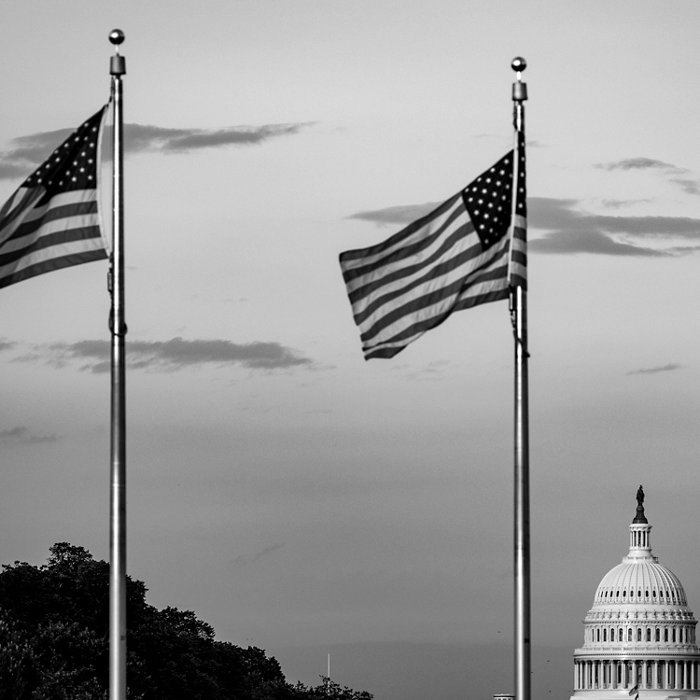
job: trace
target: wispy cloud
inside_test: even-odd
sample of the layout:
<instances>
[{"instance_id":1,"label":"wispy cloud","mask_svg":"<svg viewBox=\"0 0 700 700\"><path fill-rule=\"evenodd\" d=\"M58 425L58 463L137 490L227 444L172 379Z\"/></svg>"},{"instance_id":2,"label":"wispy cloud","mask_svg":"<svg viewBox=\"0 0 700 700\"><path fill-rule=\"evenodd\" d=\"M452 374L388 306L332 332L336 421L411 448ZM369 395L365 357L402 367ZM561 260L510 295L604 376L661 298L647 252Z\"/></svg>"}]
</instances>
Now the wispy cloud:
<instances>
[{"instance_id":1,"label":"wispy cloud","mask_svg":"<svg viewBox=\"0 0 700 700\"><path fill-rule=\"evenodd\" d=\"M290 123L224 127L219 129L169 128L131 123L124 126L124 148L127 153L146 151L158 151L174 153L181 153L197 149L236 146L258 145L272 139L296 134L311 123ZM0 179L17 179L27 177L37 165L47 158L50 153L72 133L73 129L67 128L17 137L10 142L9 148L0 153Z\"/></svg>"},{"instance_id":2,"label":"wispy cloud","mask_svg":"<svg viewBox=\"0 0 700 700\"><path fill-rule=\"evenodd\" d=\"M193 128L173 129L148 125L130 124L126 125L124 138L126 151L160 150L167 152L182 152L197 149L234 145L241 146L261 144L270 139L297 134L301 129L310 125L309 123L285 123L281 124L269 124L258 126L236 126L210 130Z\"/></svg>"},{"instance_id":3,"label":"wispy cloud","mask_svg":"<svg viewBox=\"0 0 700 700\"><path fill-rule=\"evenodd\" d=\"M248 566L258 561L262 558L271 554L284 548L285 544L283 543L275 543L251 555L238 555L231 562L233 566L239 567Z\"/></svg>"},{"instance_id":4,"label":"wispy cloud","mask_svg":"<svg viewBox=\"0 0 700 700\"><path fill-rule=\"evenodd\" d=\"M406 364L397 368L401 374L403 378L412 381L443 381L448 375L449 365L449 361L435 361L427 364L422 367L414 368L409 368Z\"/></svg>"},{"instance_id":5,"label":"wispy cloud","mask_svg":"<svg viewBox=\"0 0 700 700\"><path fill-rule=\"evenodd\" d=\"M655 374L669 372L678 370L683 368L683 366L676 363L670 363L665 365L647 368L643 368L631 371L626 374L631 375L642 375Z\"/></svg>"},{"instance_id":6,"label":"wispy cloud","mask_svg":"<svg viewBox=\"0 0 700 700\"><path fill-rule=\"evenodd\" d=\"M6 350L13 349L11 348L15 347L15 343L10 341L5 340L1 338L0 339L0 352Z\"/></svg>"},{"instance_id":7,"label":"wispy cloud","mask_svg":"<svg viewBox=\"0 0 700 700\"><path fill-rule=\"evenodd\" d=\"M644 203L648 203L652 200L648 199L627 199L623 200L619 199L603 199L602 203L605 207L613 209L619 209Z\"/></svg>"},{"instance_id":8,"label":"wispy cloud","mask_svg":"<svg viewBox=\"0 0 700 700\"><path fill-rule=\"evenodd\" d=\"M671 169L676 170L676 166L659 160L643 157L635 157L612 162L596 164L596 167L610 171L615 170L638 170L659 169L666 170Z\"/></svg>"},{"instance_id":9,"label":"wispy cloud","mask_svg":"<svg viewBox=\"0 0 700 700\"><path fill-rule=\"evenodd\" d=\"M390 225L397 225L408 224L435 209L441 203L437 202L430 202L430 203L406 205L399 205L376 210L371 210L358 212L347 217L350 219L356 219L370 222L381 226Z\"/></svg>"},{"instance_id":10,"label":"wispy cloud","mask_svg":"<svg viewBox=\"0 0 700 700\"><path fill-rule=\"evenodd\" d=\"M595 166L609 171L620 170L657 170L666 175L668 182L677 187L687 194L694 195L700 195L700 179L689 177L690 171L670 163L654 159L643 157L636 157L605 163L600 163Z\"/></svg>"},{"instance_id":11,"label":"wispy cloud","mask_svg":"<svg viewBox=\"0 0 700 700\"><path fill-rule=\"evenodd\" d=\"M30 174L36 166L38 162L33 162L17 160L11 160L9 155L5 153L0 155L0 180L6 179L15 180L22 180Z\"/></svg>"},{"instance_id":12,"label":"wispy cloud","mask_svg":"<svg viewBox=\"0 0 700 700\"><path fill-rule=\"evenodd\" d=\"M149 369L155 371L174 371L189 367L207 365L237 365L254 370L274 370L313 366L312 360L279 343L259 341L243 344L239 344L224 340L187 340L177 337L167 341L129 341L127 348L128 366L133 369ZM53 344L43 349L39 348L22 359L34 361L41 357L55 366L63 366L71 362L79 362L81 370L99 373L109 372L109 342L100 340L87 340L70 344L60 343Z\"/></svg>"},{"instance_id":13,"label":"wispy cloud","mask_svg":"<svg viewBox=\"0 0 700 700\"><path fill-rule=\"evenodd\" d=\"M0 430L0 444L6 445L33 444L51 442L55 442L57 439L55 435L38 435L32 432L25 426L18 426L8 429Z\"/></svg>"},{"instance_id":14,"label":"wispy cloud","mask_svg":"<svg viewBox=\"0 0 700 700\"><path fill-rule=\"evenodd\" d=\"M700 195L700 180L681 177L671 178L671 182L676 185L687 194L696 195Z\"/></svg>"},{"instance_id":15,"label":"wispy cloud","mask_svg":"<svg viewBox=\"0 0 700 700\"><path fill-rule=\"evenodd\" d=\"M568 199L530 198L528 221L532 228L548 232L543 237L532 240L529 245L530 250L543 253L561 254L587 253L608 255L664 257L700 251L700 219L688 217L660 216L613 216L593 214L580 210L578 200ZM688 241L691 245L680 247L669 243L677 238ZM650 247L640 243L650 239L665 245L661 247Z\"/></svg>"},{"instance_id":16,"label":"wispy cloud","mask_svg":"<svg viewBox=\"0 0 700 700\"><path fill-rule=\"evenodd\" d=\"M661 216L615 216L592 214L581 209L578 200L531 197L528 202L528 222L531 229L545 232L543 236L530 239L529 248L534 252L553 254L571 254L584 253L606 255L660 257L688 254L700 250L700 219L685 217ZM381 226L390 225L403 226L428 213L437 206L437 201L421 204L393 206L377 210L360 211L347 217L374 223ZM676 239L687 241L689 245L679 246L669 242ZM657 248L641 243L646 239L655 241Z\"/></svg>"}]
</instances>

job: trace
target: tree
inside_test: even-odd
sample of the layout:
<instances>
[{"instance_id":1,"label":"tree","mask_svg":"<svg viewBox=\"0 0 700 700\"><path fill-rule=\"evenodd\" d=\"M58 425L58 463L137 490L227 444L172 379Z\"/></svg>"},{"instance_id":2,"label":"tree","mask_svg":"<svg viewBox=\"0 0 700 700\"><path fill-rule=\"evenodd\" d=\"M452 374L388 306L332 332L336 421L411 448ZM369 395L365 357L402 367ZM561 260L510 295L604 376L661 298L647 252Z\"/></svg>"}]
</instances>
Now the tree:
<instances>
[{"instance_id":1,"label":"tree","mask_svg":"<svg viewBox=\"0 0 700 700\"><path fill-rule=\"evenodd\" d=\"M12 565L4 565L0 577L0 700L106 700L108 687L109 565L103 561L96 561L86 549L63 542L52 545L47 563L40 567L17 561ZM127 684L129 700L313 700L321 698L336 700L371 700L372 695L327 683L314 687L288 684L277 661L257 647L243 649L228 642L216 640L213 628L190 611L182 611L169 606L160 611L146 602L147 589L144 583L127 577Z\"/></svg>"}]
</instances>

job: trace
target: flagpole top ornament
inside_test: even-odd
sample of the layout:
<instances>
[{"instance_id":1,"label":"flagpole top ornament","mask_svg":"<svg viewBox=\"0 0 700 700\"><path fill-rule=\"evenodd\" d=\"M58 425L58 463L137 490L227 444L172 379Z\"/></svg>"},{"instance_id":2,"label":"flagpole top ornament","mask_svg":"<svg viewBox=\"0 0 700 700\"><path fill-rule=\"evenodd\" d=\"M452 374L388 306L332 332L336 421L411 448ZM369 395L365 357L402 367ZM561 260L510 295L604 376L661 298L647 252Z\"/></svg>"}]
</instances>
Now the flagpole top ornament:
<instances>
[{"instance_id":1,"label":"flagpole top ornament","mask_svg":"<svg viewBox=\"0 0 700 700\"><path fill-rule=\"evenodd\" d=\"M123 31L119 29L113 29L109 35L109 40L111 44L115 46L115 55L112 56L110 62L110 74L113 76L123 76L126 72L125 58L119 53L119 46L125 41L125 35Z\"/></svg>"},{"instance_id":2,"label":"flagpole top ornament","mask_svg":"<svg viewBox=\"0 0 700 700\"><path fill-rule=\"evenodd\" d=\"M516 81L513 85L513 101L520 103L527 99L527 85L522 80L522 72L527 68L527 61L522 57L518 56L512 60L511 65L512 70L516 72Z\"/></svg>"},{"instance_id":3,"label":"flagpole top ornament","mask_svg":"<svg viewBox=\"0 0 700 700\"><path fill-rule=\"evenodd\" d=\"M110 32L109 37L110 42L117 47L125 41L125 35L123 31L119 29L115 29Z\"/></svg>"},{"instance_id":4,"label":"flagpole top ornament","mask_svg":"<svg viewBox=\"0 0 700 700\"><path fill-rule=\"evenodd\" d=\"M522 57L515 57L511 63L511 68L516 72L520 73L526 69L527 65L526 60Z\"/></svg>"}]
</instances>

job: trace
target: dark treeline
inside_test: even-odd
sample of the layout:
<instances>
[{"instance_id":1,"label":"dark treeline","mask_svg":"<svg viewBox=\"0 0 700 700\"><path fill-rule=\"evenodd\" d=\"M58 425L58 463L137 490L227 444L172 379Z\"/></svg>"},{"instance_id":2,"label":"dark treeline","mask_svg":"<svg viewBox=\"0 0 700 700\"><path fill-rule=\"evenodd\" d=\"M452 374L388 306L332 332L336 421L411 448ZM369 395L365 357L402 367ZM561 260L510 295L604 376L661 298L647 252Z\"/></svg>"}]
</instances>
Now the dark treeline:
<instances>
[{"instance_id":1,"label":"dark treeline","mask_svg":"<svg viewBox=\"0 0 700 700\"><path fill-rule=\"evenodd\" d=\"M108 700L109 564L95 559L86 549L60 542L52 547L46 564L37 566L21 562L3 566L0 576L0 700ZM257 647L242 648L224 641L217 641L212 627L196 617L194 612L169 607L159 610L146 602L147 589L143 582L127 578L127 617L128 621L127 678L129 700L308 700L324 698L334 700L371 700L371 694L324 682L315 687L288 683L277 661Z\"/></svg>"}]
</instances>

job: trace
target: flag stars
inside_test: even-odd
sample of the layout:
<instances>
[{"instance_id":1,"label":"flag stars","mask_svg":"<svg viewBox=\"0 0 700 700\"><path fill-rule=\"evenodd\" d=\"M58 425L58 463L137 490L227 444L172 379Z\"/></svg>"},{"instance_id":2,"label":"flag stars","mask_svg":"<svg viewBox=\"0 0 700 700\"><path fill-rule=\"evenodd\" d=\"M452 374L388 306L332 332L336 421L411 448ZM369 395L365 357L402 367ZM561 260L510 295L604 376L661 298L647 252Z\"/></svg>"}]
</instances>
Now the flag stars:
<instances>
[{"instance_id":1,"label":"flag stars","mask_svg":"<svg viewBox=\"0 0 700 700\"><path fill-rule=\"evenodd\" d=\"M22 186L29 187L41 185L47 190L46 196L53 196L62 190L67 191L82 189L94 189L97 178L96 169L96 141L95 136L99 131L99 126L103 113L101 112L90 119L76 132L72 134L59 146L55 148L47 160L38 167L36 171L25 180Z\"/></svg>"},{"instance_id":2,"label":"flag stars","mask_svg":"<svg viewBox=\"0 0 700 700\"><path fill-rule=\"evenodd\" d=\"M512 173L515 155L511 152L472 182L463 192L463 203L469 214L484 251L502 240L509 230L511 215L511 203L515 192L518 192L516 211L524 213L524 182L517 188L513 188Z\"/></svg>"}]
</instances>

